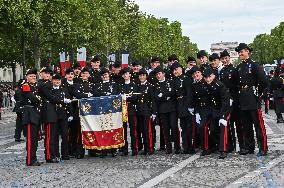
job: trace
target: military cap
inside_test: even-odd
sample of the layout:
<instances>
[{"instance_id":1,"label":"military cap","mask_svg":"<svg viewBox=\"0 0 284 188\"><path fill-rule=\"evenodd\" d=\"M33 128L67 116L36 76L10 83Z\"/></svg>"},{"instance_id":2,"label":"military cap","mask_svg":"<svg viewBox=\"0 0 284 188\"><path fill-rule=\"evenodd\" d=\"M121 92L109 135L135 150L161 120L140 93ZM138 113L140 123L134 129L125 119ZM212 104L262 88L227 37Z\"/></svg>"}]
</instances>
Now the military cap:
<instances>
[{"instance_id":1,"label":"military cap","mask_svg":"<svg viewBox=\"0 0 284 188\"><path fill-rule=\"evenodd\" d=\"M206 68L205 70L204 68L203 75L204 77L208 77L212 74L214 74L212 68Z\"/></svg>"},{"instance_id":2,"label":"military cap","mask_svg":"<svg viewBox=\"0 0 284 188\"><path fill-rule=\"evenodd\" d=\"M24 79L21 79L17 82L17 86L19 87L26 82L25 81Z\"/></svg>"},{"instance_id":3,"label":"military cap","mask_svg":"<svg viewBox=\"0 0 284 188\"><path fill-rule=\"evenodd\" d=\"M210 55L209 58L210 63L211 62L216 59L220 59L219 55L216 53L214 53Z\"/></svg>"},{"instance_id":4,"label":"military cap","mask_svg":"<svg viewBox=\"0 0 284 188\"><path fill-rule=\"evenodd\" d=\"M65 72L65 74L70 74L72 72L73 73L74 72L72 68L68 68Z\"/></svg>"},{"instance_id":5,"label":"military cap","mask_svg":"<svg viewBox=\"0 0 284 188\"><path fill-rule=\"evenodd\" d=\"M224 51L220 53L220 58L228 56L230 57L230 55L228 51L226 50L224 50Z\"/></svg>"},{"instance_id":6,"label":"military cap","mask_svg":"<svg viewBox=\"0 0 284 188\"><path fill-rule=\"evenodd\" d=\"M195 61L197 60L193 57L192 56L188 56L187 61L187 63L191 61Z\"/></svg>"},{"instance_id":7,"label":"military cap","mask_svg":"<svg viewBox=\"0 0 284 188\"><path fill-rule=\"evenodd\" d=\"M160 61L160 58L156 56L152 57L150 62L152 63L158 61Z\"/></svg>"},{"instance_id":8,"label":"military cap","mask_svg":"<svg viewBox=\"0 0 284 188\"><path fill-rule=\"evenodd\" d=\"M56 73L52 76L52 79L61 79L62 77L60 74Z\"/></svg>"},{"instance_id":9,"label":"military cap","mask_svg":"<svg viewBox=\"0 0 284 188\"><path fill-rule=\"evenodd\" d=\"M42 67L39 72L42 73L43 72L48 73L52 73L52 70L47 66L43 67Z\"/></svg>"},{"instance_id":10,"label":"military cap","mask_svg":"<svg viewBox=\"0 0 284 188\"><path fill-rule=\"evenodd\" d=\"M102 67L100 71L101 76L106 73L109 73L109 69L108 69L104 67Z\"/></svg>"},{"instance_id":11,"label":"military cap","mask_svg":"<svg viewBox=\"0 0 284 188\"><path fill-rule=\"evenodd\" d=\"M101 60L101 58L97 55L93 57L90 62L96 62Z\"/></svg>"},{"instance_id":12,"label":"military cap","mask_svg":"<svg viewBox=\"0 0 284 188\"><path fill-rule=\"evenodd\" d=\"M33 74L37 74L37 71L34 67L33 69L29 69L26 71L26 75Z\"/></svg>"},{"instance_id":13,"label":"military cap","mask_svg":"<svg viewBox=\"0 0 284 188\"><path fill-rule=\"evenodd\" d=\"M182 65L180 63L176 62L171 65L171 70L173 70L179 67L183 68L182 67Z\"/></svg>"},{"instance_id":14,"label":"military cap","mask_svg":"<svg viewBox=\"0 0 284 188\"><path fill-rule=\"evenodd\" d=\"M156 74L160 72L164 72L164 69L160 66L156 67L153 71L154 71L154 74Z\"/></svg>"},{"instance_id":15,"label":"military cap","mask_svg":"<svg viewBox=\"0 0 284 188\"><path fill-rule=\"evenodd\" d=\"M147 71L143 68L141 69L140 69L138 74L140 74L138 75L144 74L148 75Z\"/></svg>"},{"instance_id":16,"label":"military cap","mask_svg":"<svg viewBox=\"0 0 284 188\"><path fill-rule=\"evenodd\" d=\"M194 65L189 71L190 71L190 74L194 74L193 73L198 71L202 72L200 68L198 66Z\"/></svg>"},{"instance_id":17,"label":"military cap","mask_svg":"<svg viewBox=\"0 0 284 188\"><path fill-rule=\"evenodd\" d=\"M132 61L132 66L140 65L142 64L138 61L134 61L133 63Z\"/></svg>"},{"instance_id":18,"label":"military cap","mask_svg":"<svg viewBox=\"0 0 284 188\"><path fill-rule=\"evenodd\" d=\"M207 52L204 50L200 50L197 54L197 58L199 59L204 56L208 57L207 56Z\"/></svg>"},{"instance_id":19,"label":"military cap","mask_svg":"<svg viewBox=\"0 0 284 188\"><path fill-rule=\"evenodd\" d=\"M244 49L248 49L251 53L252 52L252 48L251 48L245 43L240 43L235 49L236 52L238 52Z\"/></svg>"},{"instance_id":20,"label":"military cap","mask_svg":"<svg viewBox=\"0 0 284 188\"><path fill-rule=\"evenodd\" d=\"M178 58L176 54L173 54L168 57L168 61L173 61L178 60Z\"/></svg>"},{"instance_id":21,"label":"military cap","mask_svg":"<svg viewBox=\"0 0 284 188\"><path fill-rule=\"evenodd\" d=\"M113 65L114 68L120 68L122 64L120 61L115 61Z\"/></svg>"},{"instance_id":22,"label":"military cap","mask_svg":"<svg viewBox=\"0 0 284 188\"><path fill-rule=\"evenodd\" d=\"M128 72L131 73L131 69L128 67L123 68L120 72L121 74L122 75Z\"/></svg>"},{"instance_id":23,"label":"military cap","mask_svg":"<svg viewBox=\"0 0 284 188\"><path fill-rule=\"evenodd\" d=\"M90 71L87 67L83 67L81 70L81 73L86 72L90 72Z\"/></svg>"},{"instance_id":24,"label":"military cap","mask_svg":"<svg viewBox=\"0 0 284 188\"><path fill-rule=\"evenodd\" d=\"M76 69L81 69L81 67L79 63L78 62L74 64L73 67L74 71Z\"/></svg>"}]
</instances>

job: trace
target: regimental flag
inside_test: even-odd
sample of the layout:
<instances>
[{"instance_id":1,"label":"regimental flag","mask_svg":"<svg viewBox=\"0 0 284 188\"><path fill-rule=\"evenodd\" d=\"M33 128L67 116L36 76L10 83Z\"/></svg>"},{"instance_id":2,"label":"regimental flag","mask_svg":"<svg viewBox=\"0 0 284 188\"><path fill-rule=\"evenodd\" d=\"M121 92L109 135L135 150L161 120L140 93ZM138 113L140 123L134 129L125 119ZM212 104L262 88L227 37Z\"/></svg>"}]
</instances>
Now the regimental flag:
<instances>
[{"instance_id":1,"label":"regimental flag","mask_svg":"<svg viewBox=\"0 0 284 188\"><path fill-rule=\"evenodd\" d=\"M80 114L82 134L82 141L84 148L89 149L97 149L99 150L104 149L119 148L125 145L123 124L122 117L123 117L122 110L122 96L115 95L113 96L107 96L84 99L79 99Z\"/></svg>"}]
</instances>

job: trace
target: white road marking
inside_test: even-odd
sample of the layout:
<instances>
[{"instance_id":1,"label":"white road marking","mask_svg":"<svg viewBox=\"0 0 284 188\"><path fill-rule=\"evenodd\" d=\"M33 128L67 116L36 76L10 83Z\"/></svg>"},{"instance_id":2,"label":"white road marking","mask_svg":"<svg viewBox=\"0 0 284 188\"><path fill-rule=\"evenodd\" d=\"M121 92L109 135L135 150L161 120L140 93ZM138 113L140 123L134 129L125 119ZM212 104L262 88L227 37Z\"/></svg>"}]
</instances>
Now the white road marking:
<instances>
[{"instance_id":1,"label":"white road marking","mask_svg":"<svg viewBox=\"0 0 284 188\"><path fill-rule=\"evenodd\" d=\"M173 176L174 174L182 169L190 163L199 158L201 156L196 154L197 155L192 156L187 159L182 161L176 165L164 172L157 176L153 178L147 182L140 186L138 187L141 188L147 188L152 187L158 184L167 178Z\"/></svg>"}]
</instances>

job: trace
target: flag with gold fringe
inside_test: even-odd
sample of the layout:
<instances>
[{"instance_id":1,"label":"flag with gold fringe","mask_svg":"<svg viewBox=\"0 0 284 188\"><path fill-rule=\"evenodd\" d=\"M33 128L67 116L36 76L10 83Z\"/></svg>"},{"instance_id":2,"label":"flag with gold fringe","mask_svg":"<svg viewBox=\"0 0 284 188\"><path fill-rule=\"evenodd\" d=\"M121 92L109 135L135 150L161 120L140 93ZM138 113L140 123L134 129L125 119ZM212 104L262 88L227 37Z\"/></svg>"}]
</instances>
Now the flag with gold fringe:
<instances>
[{"instance_id":1,"label":"flag with gold fringe","mask_svg":"<svg viewBox=\"0 0 284 188\"><path fill-rule=\"evenodd\" d=\"M100 150L104 149L119 148L125 145L123 123L122 96L118 95L108 96L88 98L79 100L80 114L81 125L82 135L82 141L84 148L89 149L96 149Z\"/></svg>"}]
</instances>

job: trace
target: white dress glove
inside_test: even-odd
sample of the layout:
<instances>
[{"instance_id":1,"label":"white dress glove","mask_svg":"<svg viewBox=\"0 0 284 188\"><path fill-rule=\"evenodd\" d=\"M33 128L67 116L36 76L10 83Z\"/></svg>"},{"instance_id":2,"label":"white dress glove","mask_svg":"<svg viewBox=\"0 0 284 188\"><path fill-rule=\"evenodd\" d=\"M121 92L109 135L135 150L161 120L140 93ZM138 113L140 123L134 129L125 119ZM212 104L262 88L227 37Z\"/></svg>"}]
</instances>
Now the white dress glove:
<instances>
[{"instance_id":1,"label":"white dress glove","mask_svg":"<svg viewBox=\"0 0 284 188\"><path fill-rule=\"evenodd\" d=\"M232 106L233 102L232 98L231 100L230 98L230 106Z\"/></svg>"},{"instance_id":2,"label":"white dress glove","mask_svg":"<svg viewBox=\"0 0 284 188\"><path fill-rule=\"evenodd\" d=\"M94 95L92 93L88 93L88 97L92 97Z\"/></svg>"},{"instance_id":3,"label":"white dress glove","mask_svg":"<svg viewBox=\"0 0 284 188\"><path fill-rule=\"evenodd\" d=\"M199 124L200 124L201 120L201 117L199 113L198 113L194 116L196 116L196 123Z\"/></svg>"},{"instance_id":4,"label":"white dress glove","mask_svg":"<svg viewBox=\"0 0 284 188\"><path fill-rule=\"evenodd\" d=\"M151 115L153 122L156 118L156 115L154 114Z\"/></svg>"},{"instance_id":5,"label":"white dress glove","mask_svg":"<svg viewBox=\"0 0 284 188\"><path fill-rule=\"evenodd\" d=\"M224 119L220 119L219 122L219 126L221 126L221 124L226 127L227 125L227 121Z\"/></svg>"},{"instance_id":6,"label":"white dress glove","mask_svg":"<svg viewBox=\"0 0 284 188\"><path fill-rule=\"evenodd\" d=\"M64 103L67 104L71 103L71 100L67 98L64 98Z\"/></svg>"},{"instance_id":7,"label":"white dress glove","mask_svg":"<svg viewBox=\"0 0 284 188\"><path fill-rule=\"evenodd\" d=\"M161 93L159 93L158 96L160 98L164 95Z\"/></svg>"},{"instance_id":8,"label":"white dress glove","mask_svg":"<svg viewBox=\"0 0 284 188\"><path fill-rule=\"evenodd\" d=\"M71 117L68 117L68 122L71 122L73 120L73 116L69 116Z\"/></svg>"},{"instance_id":9,"label":"white dress glove","mask_svg":"<svg viewBox=\"0 0 284 188\"><path fill-rule=\"evenodd\" d=\"M194 115L194 108L188 108L188 112L192 115Z\"/></svg>"}]
</instances>

